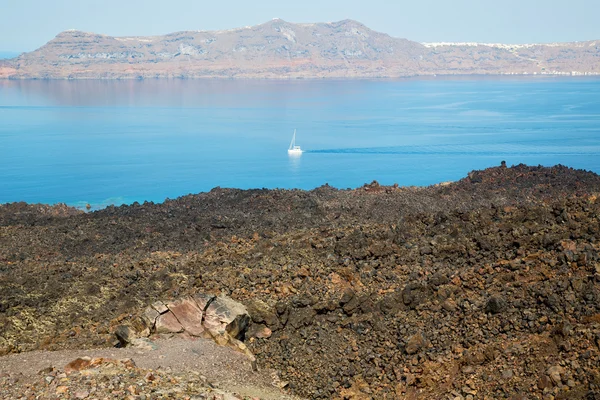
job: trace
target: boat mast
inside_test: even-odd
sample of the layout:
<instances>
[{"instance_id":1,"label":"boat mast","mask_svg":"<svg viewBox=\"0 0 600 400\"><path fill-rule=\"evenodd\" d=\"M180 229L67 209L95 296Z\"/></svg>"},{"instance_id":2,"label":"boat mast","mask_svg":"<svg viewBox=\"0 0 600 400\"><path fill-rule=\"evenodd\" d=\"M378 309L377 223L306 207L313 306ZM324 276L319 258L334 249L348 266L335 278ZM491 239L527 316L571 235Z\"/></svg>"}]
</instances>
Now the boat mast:
<instances>
[{"instance_id":1,"label":"boat mast","mask_svg":"<svg viewBox=\"0 0 600 400\"><path fill-rule=\"evenodd\" d=\"M290 149L293 149L295 145L295 140L296 130L295 128L292 140L290 145Z\"/></svg>"}]
</instances>

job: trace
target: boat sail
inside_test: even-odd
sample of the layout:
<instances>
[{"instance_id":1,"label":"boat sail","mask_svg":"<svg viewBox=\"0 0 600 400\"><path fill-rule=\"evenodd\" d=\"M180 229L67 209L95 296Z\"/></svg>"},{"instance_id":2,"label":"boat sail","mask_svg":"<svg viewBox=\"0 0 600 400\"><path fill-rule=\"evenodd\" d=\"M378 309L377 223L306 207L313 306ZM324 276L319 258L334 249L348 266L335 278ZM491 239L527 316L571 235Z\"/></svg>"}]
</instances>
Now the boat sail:
<instances>
[{"instance_id":1,"label":"boat sail","mask_svg":"<svg viewBox=\"0 0 600 400\"><path fill-rule=\"evenodd\" d=\"M303 151L300 146L299 146L295 144L296 134L296 130L294 130L294 132L290 146L288 150L288 155L301 155Z\"/></svg>"}]
</instances>

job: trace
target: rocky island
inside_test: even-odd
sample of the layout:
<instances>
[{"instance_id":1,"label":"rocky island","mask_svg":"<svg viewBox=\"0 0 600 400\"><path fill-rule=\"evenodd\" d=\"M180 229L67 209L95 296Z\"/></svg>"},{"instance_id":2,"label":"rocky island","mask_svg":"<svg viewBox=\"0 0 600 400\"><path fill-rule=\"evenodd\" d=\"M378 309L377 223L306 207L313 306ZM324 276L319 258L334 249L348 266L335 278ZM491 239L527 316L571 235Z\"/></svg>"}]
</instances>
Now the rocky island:
<instances>
[{"instance_id":1,"label":"rocky island","mask_svg":"<svg viewBox=\"0 0 600 400\"><path fill-rule=\"evenodd\" d=\"M392 78L416 76L457 75L600 75L600 41L565 43L515 45L471 43L419 43L373 31L359 22L348 20L330 23L297 24L276 19L260 25L222 31L188 31L149 37L116 37L72 30L61 33L41 48L9 60L0 61L0 79L137 79L160 78L262 78L281 79L304 78Z\"/></svg>"},{"instance_id":2,"label":"rocky island","mask_svg":"<svg viewBox=\"0 0 600 400\"><path fill-rule=\"evenodd\" d=\"M69 207L14 203L0 206L0 391L6 397L79 398L266 398L417 399L600 399L600 175L562 167L501 166L471 173L460 181L423 188L382 186L374 182L353 190L338 190L325 185L311 191L215 189L158 204L148 203L106 208L89 214ZM208 373L235 374L236 390L209 382ZM204 341L209 340L238 350L224 356ZM240 383L262 387L254 392L240 387Z\"/></svg>"}]
</instances>

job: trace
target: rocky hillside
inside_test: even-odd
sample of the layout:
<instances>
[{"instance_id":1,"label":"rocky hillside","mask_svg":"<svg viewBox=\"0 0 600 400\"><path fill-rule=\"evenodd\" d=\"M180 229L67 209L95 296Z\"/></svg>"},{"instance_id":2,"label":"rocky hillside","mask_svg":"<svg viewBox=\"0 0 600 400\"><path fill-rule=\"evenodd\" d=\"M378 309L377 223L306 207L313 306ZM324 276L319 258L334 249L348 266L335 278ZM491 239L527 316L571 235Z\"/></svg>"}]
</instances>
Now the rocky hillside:
<instances>
[{"instance_id":1,"label":"rocky hillside","mask_svg":"<svg viewBox=\"0 0 600 400\"><path fill-rule=\"evenodd\" d=\"M113 79L230 77L249 78L313 78L398 77L443 74L600 74L600 42L590 42L519 46L463 44L446 44L426 45L376 32L355 21L348 20L332 23L296 24L277 19L261 25L223 31L191 31L151 37L114 37L77 31L65 31L37 50L8 61L0 61L0 78Z\"/></svg>"},{"instance_id":2,"label":"rocky hillside","mask_svg":"<svg viewBox=\"0 0 600 400\"><path fill-rule=\"evenodd\" d=\"M274 368L291 393L308 398L378 399L383 398L458 399L600 399L600 176L561 166L546 168L521 166L475 171L459 182L425 188L381 187L376 182L354 190L339 190L326 186L310 191L218 189L157 204L148 203L109 208L92 213L20 203L0 205L0 353L115 346L115 328L135 322L153 302L202 293L229 296L247 306L251 319L245 344L255 354L259 370Z\"/></svg>"}]
</instances>

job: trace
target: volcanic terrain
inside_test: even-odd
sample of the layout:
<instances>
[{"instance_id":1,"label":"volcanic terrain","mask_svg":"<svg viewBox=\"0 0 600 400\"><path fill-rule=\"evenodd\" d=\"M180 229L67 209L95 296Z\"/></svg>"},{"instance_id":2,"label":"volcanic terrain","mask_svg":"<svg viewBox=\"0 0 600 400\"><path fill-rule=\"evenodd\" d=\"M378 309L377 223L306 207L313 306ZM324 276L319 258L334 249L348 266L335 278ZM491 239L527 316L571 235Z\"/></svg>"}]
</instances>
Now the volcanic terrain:
<instances>
[{"instance_id":1,"label":"volcanic terrain","mask_svg":"<svg viewBox=\"0 0 600 400\"><path fill-rule=\"evenodd\" d=\"M471 173L460 181L423 188L379 185L375 182L353 190L338 190L325 185L311 191L215 189L158 204L135 204L86 213L68 207L17 203L0 205L0 354L11 356L36 350L81 350L115 346L115 327L133 322L151 302L200 293L226 295L247 306L252 320L244 342L257 359L257 371L274 370L287 393L305 398L387 399L600 399L600 177L594 173L562 167L501 166ZM2 371L9 358L0 358L0 391L51 386L59 374L50 369L37 377L18 376L18 371ZM161 398L135 387L136 380L150 379L148 373L115 361L110 368L123 368L122 379L133 382L132 398ZM93 379L77 375L78 392L102 398L116 395ZM181 370L173 380L192 383L192 371ZM168 373L162 370L153 374L170 383Z\"/></svg>"}]
</instances>

